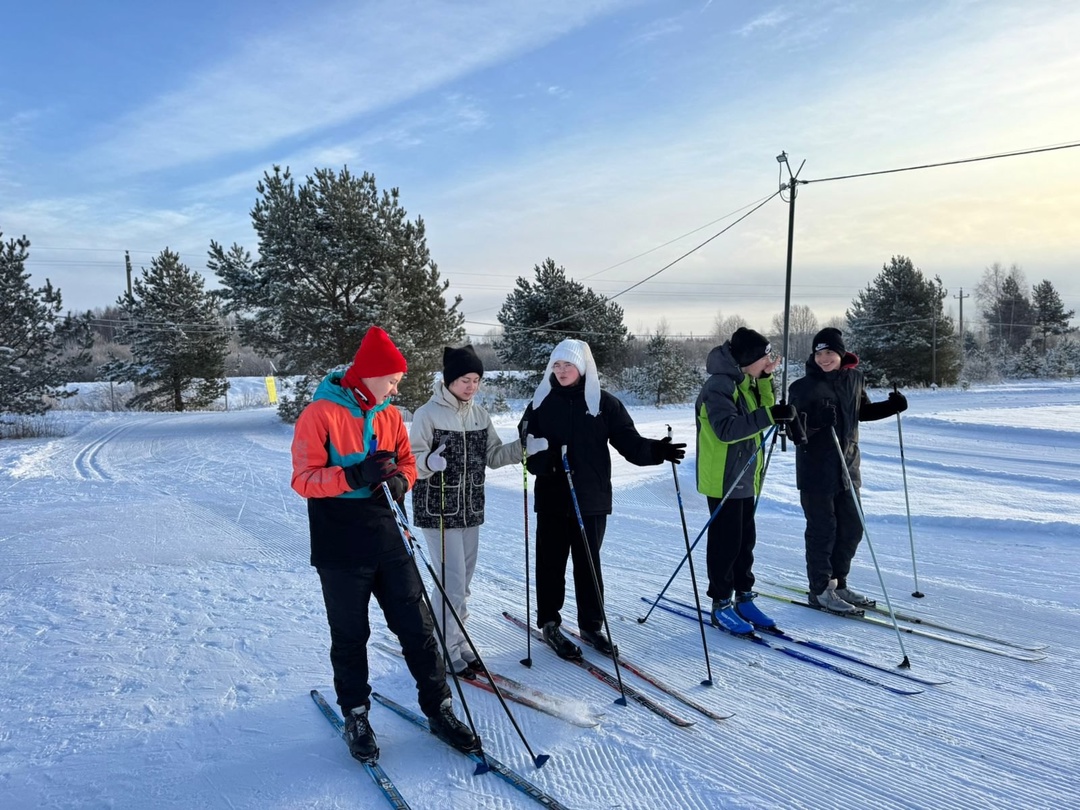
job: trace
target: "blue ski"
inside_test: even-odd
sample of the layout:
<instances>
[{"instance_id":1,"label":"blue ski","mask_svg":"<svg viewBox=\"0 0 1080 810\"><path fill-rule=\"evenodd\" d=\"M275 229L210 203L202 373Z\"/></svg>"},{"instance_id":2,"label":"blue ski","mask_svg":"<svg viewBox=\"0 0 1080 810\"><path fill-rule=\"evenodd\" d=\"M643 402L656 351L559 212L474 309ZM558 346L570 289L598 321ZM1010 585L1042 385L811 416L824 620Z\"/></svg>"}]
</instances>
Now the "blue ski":
<instances>
[{"instance_id":1,"label":"blue ski","mask_svg":"<svg viewBox=\"0 0 1080 810\"><path fill-rule=\"evenodd\" d=\"M756 644L767 647L797 659L864 683L875 686L900 695L913 695L922 693L923 689L910 689L886 684L854 671L846 669L830 662L819 659L786 646L776 643L756 634L745 636L740 636L736 634L728 634L736 638L741 638ZM657 606L665 610L693 621L700 621L692 613L672 605L662 604L658 602ZM651 604L653 600L642 596L642 601Z\"/></svg>"},{"instance_id":2,"label":"blue ski","mask_svg":"<svg viewBox=\"0 0 1080 810\"><path fill-rule=\"evenodd\" d=\"M409 810L409 805L385 771L377 762L361 762L364 768L388 801L391 807L397 810ZM344 734L345 729L344 722L340 716L326 701L318 690L312 689L310 694L314 702L326 718L340 734Z\"/></svg>"},{"instance_id":3,"label":"blue ski","mask_svg":"<svg viewBox=\"0 0 1080 810\"><path fill-rule=\"evenodd\" d=\"M912 673L906 670L900 670L876 663L856 655L817 641L793 637L787 633L779 630L770 631L760 630L764 633L767 632L771 637L796 644L870 668L885 672L897 677L925 685L944 685L951 681L923 677ZM661 600L694 612L695 606L664 596Z\"/></svg>"},{"instance_id":4,"label":"blue ski","mask_svg":"<svg viewBox=\"0 0 1080 810\"><path fill-rule=\"evenodd\" d=\"M501 762L488 753L481 750L476 752L459 752L476 762L480 769L492 771L511 785L543 806L557 810L569 810L564 805L523 776ZM372 692L372 697L380 703L421 728L430 732L427 720L409 709L376 692Z\"/></svg>"}]
</instances>

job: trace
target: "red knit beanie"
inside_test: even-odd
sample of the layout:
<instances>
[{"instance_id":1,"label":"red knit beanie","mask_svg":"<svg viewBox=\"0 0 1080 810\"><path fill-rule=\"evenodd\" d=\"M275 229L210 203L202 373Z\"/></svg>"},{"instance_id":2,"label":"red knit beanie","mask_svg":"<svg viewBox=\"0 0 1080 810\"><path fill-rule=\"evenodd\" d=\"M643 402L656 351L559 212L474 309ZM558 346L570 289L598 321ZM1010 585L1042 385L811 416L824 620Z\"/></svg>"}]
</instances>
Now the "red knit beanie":
<instances>
[{"instance_id":1,"label":"red knit beanie","mask_svg":"<svg viewBox=\"0 0 1080 810\"><path fill-rule=\"evenodd\" d=\"M359 388L361 379L386 376L407 371L407 364L404 357L384 330L375 326L371 326L362 340L351 365L342 377L341 384L347 388Z\"/></svg>"}]
</instances>

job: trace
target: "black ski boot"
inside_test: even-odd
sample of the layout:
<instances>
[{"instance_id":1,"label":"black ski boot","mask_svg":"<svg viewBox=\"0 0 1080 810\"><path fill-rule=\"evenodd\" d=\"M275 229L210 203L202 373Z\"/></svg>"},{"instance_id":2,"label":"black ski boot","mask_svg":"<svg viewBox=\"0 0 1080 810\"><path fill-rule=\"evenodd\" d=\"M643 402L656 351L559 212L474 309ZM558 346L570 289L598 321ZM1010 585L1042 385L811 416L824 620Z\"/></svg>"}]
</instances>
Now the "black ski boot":
<instances>
[{"instance_id":1,"label":"black ski boot","mask_svg":"<svg viewBox=\"0 0 1080 810\"><path fill-rule=\"evenodd\" d=\"M352 756L361 762L374 763L378 760L379 754L376 736L372 729L368 720L369 707L365 706L356 707L346 716L344 737Z\"/></svg>"},{"instance_id":2,"label":"black ski boot","mask_svg":"<svg viewBox=\"0 0 1080 810\"><path fill-rule=\"evenodd\" d=\"M429 727L432 733L451 746L466 753L471 753L480 749L480 741L470 728L459 720L453 713L451 699L447 698L443 702L436 714L428 716Z\"/></svg>"},{"instance_id":3,"label":"black ski boot","mask_svg":"<svg viewBox=\"0 0 1080 810\"><path fill-rule=\"evenodd\" d=\"M582 629L580 633L583 640L602 654L609 656L613 654L617 654L617 646L612 645L609 638L605 635L602 628L594 630L590 630Z\"/></svg>"},{"instance_id":4,"label":"black ski boot","mask_svg":"<svg viewBox=\"0 0 1080 810\"><path fill-rule=\"evenodd\" d=\"M582 659L582 653L580 648L563 635L558 625L554 622L548 622L543 627L542 633L544 641L551 646L559 657L569 660Z\"/></svg>"}]
</instances>

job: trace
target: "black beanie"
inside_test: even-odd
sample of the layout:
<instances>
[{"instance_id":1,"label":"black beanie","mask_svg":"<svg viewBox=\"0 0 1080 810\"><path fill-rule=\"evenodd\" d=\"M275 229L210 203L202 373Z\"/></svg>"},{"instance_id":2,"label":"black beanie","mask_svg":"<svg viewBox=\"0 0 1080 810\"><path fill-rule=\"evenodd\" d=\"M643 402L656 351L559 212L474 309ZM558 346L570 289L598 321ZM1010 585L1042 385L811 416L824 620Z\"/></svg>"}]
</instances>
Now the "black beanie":
<instances>
[{"instance_id":1,"label":"black beanie","mask_svg":"<svg viewBox=\"0 0 1080 810\"><path fill-rule=\"evenodd\" d=\"M472 345L466 345L460 348L445 347L443 355L443 382L448 385L458 378L470 373L475 373L482 377L484 372L483 364Z\"/></svg>"},{"instance_id":2,"label":"black beanie","mask_svg":"<svg viewBox=\"0 0 1080 810\"><path fill-rule=\"evenodd\" d=\"M827 349L835 351L842 359L846 353L846 350L843 339L842 333L838 328L828 327L819 331L814 337L812 343L812 353Z\"/></svg>"},{"instance_id":3,"label":"black beanie","mask_svg":"<svg viewBox=\"0 0 1080 810\"><path fill-rule=\"evenodd\" d=\"M729 341L733 358L740 367L747 367L770 353L771 345L766 337L755 331L741 326L732 335Z\"/></svg>"}]
</instances>

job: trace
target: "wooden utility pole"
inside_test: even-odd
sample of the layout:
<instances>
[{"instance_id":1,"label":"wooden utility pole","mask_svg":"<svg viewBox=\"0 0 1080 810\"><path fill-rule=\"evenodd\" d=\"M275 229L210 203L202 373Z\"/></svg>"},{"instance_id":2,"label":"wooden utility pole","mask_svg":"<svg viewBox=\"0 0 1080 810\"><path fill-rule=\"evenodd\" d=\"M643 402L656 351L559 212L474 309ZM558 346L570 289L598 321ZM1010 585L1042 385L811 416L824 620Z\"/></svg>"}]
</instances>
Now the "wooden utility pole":
<instances>
[{"instance_id":1,"label":"wooden utility pole","mask_svg":"<svg viewBox=\"0 0 1080 810\"><path fill-rule=\"evenodd\" d=\"M963 352L964 340L963 317L963 299L971 297L970 294L964 294L963 288L960 288L959 294L953 296L954 298L959 299L959 330L961 345L961 352Z\"/></svg>"}]
</instances>

